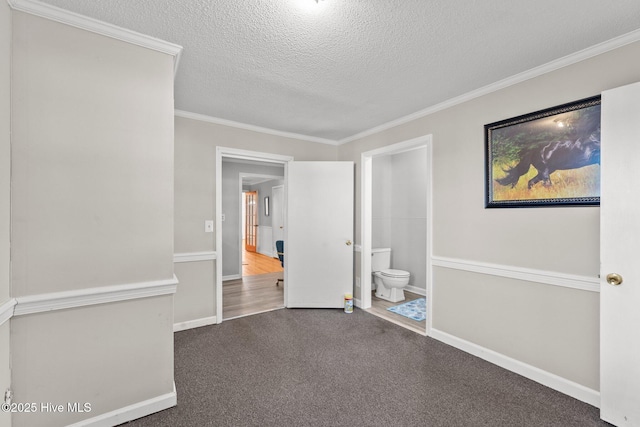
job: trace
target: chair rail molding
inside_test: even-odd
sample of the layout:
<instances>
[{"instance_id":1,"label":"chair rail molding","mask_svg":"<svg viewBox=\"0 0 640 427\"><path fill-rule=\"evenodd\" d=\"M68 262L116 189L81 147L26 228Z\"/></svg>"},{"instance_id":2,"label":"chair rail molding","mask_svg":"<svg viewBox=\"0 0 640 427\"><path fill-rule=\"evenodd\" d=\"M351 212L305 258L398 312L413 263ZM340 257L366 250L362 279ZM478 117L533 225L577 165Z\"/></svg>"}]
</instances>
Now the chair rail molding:
<instances>
[{"instance_id":1,"label":"chair rail molding","mask_svg":"<svg viewBox=\"0 0 640 427\"><path fill-rule=\"evenodd\" d=\"M2 325L14 315L14 308L17 303L16 299L11 299L7 301L0 305L0 325Z\"/></svg>"},{"instance_id":2,"label":"chair rail molding","mask_svg":"<svg viewBox=\"0 0 640 427\"><path fill-rule=\"evenodd\" d=\"M568 274L550 271L533 269L466 260L436 256L432 256L431 260L433 266L497 276L539 283L576 289L593 292L600 292L600 278L594 277Z\"/></svg>"},{"instance_id":3,"label":"chair rail molding","mask_svg":"<svg viewBox=\"0 0 640 427\"><path fill-rule=\"evenodd\" d=\"M174 294L177 289L178 280L174 273L173 279L160 280L119 285L83 289L17 297L14 312L14 316L24 315L78 307L122 301L164 295Z\"/></svg>"},{"instance_id":4,"label":"chair rail molding","mask_svg":"<svg viewBox=\"0 0 640 427\"><path fill-rule=\"evenodd\" d=\"M208 261L217 259L217 253L214 251L203 251L199 252L179 253L174 253L174 263L194 262L199 261Z\"/></svg>"}]
</instances>

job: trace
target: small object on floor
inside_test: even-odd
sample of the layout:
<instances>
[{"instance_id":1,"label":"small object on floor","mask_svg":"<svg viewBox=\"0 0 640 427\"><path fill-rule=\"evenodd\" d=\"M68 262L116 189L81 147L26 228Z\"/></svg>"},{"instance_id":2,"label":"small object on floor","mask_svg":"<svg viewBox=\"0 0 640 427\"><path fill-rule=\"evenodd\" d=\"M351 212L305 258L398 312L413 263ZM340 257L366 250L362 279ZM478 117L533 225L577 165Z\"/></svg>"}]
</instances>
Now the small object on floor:
<instances>
[{"instance_id":1,"label":"small object on floor","mask_svg":"<svg viewBox=\"0 0 640 427\"><path fill-rule=\"evenodd\" d=\"M420 298L399 305L387 308L387 310L411 319L418 321L424 321L426 318L426 298Z\"/></svg>"},{"instance_id":2,"label":"small object on floor","mask_svg":"<svg viewBox=\"0 0 640 427\"><path fill-rule=\"evenodd\" d=\"M351 293L346 293L344 297L344 309L345 313L353 313L353 297Z\"/></svg>"}]
</instances>

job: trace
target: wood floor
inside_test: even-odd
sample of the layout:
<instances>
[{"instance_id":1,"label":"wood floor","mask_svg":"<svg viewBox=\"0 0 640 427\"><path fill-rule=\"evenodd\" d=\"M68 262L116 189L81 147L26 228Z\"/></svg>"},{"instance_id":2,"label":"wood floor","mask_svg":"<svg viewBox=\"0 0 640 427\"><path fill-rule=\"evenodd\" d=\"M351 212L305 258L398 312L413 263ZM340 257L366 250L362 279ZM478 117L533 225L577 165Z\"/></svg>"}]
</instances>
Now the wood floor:
<instances>
[{"instance_id":1,"label":"wood floor","mask_svg":"<svg viewBox=\"0 0 640 427\"><path fill-rule=\"evenodd\" d=\"M223 320L284 308L283 281L276 285L278 278L282 279L284 270L279 260L256 252L249 252L243 249L242 274L242 279L223 281Z\"/></svg>"},{"instance_id":2,"label":"wood floor","mask_svg":"<svg viewBox=\"0 0 640 427\"><path fill-rule=\"evenodd\" d=\"M276 282L278 278L282 278L283 273L271 273L247 276L240 279L227 281L223 282L223 320L226 320L251 314L255 314L280 308L284 308L284 299L283 286L282 281L277 287Z\"/></svg>"},{"instance_id":3,"label":"wood floor","mask_svg":"<svg viewBox=\"0 0 640 427\"><path fill-rule=\"evenodd\" d=\"M284 270L280 263L279 259L270 257L256 252L248 252L243 249L242 270L242 275L245 276L258 275L277 272L283 272Z\"/></svg>"},{"instance_id":4,"label":"wood floor","mask_svg":"<svg viewBox=\"0 0 640 427\"><path fill-rule=\"evenodd\" d=\"M420 298L423 296L404 290L405 297L405 301L395 303L377 298L375 295L375 291L372 291L372 304L371 308L364 310L377 316L393 322L406 328L422 334L426 334L426 320L419 322L389 311L388 312L387 308L394 306Z\"/></svg>"}]
</instances>

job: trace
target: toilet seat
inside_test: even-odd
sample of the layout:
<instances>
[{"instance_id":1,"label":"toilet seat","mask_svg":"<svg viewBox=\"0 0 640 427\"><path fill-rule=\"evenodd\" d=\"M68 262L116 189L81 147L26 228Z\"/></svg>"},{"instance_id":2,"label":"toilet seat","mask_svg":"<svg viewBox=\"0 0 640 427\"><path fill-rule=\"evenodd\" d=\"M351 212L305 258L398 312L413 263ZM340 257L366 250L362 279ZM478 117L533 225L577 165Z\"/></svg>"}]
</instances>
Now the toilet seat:
<instances>
[{"instance_id":1,"label":"toilet seat","mask_svg":"<svg viewBox=\"0 0 640 427\"><path fill-rule=\"evenodd\" d=\"M402 278L409 277L410 273L406 271L394 269L387 269L379 272L381 276L393 278Z\"/></svg>"}]
</instances>

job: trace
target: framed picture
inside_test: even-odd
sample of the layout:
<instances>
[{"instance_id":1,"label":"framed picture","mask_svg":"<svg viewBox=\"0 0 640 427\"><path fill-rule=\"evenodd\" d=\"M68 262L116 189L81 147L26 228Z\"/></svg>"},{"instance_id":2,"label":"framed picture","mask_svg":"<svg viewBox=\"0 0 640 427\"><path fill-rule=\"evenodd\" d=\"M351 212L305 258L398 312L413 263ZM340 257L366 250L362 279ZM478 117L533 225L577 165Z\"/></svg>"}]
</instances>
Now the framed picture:
<instances>
[{"instance_id":1,"label":"framed picture","mask_svg":"<svg viewBox=\"0 0 640 427\"><path fill-rule=\"evenodd\" d=\"M600 205L600 95L506 120L485 125L485 170L486 208L556 206Z\"/></svg>"}]
</instances>

